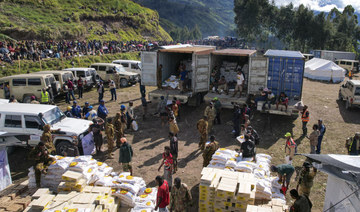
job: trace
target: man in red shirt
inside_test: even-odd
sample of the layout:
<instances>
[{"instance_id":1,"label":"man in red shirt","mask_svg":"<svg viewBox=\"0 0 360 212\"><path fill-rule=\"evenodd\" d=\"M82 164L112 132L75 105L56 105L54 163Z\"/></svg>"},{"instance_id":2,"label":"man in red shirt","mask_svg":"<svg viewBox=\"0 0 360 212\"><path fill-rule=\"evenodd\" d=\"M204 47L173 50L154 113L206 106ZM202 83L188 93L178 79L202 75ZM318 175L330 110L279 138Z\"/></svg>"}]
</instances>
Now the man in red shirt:
<instances>
[{"instance_id":1,"label":"man in red shirt","mask_svg":"<svg viewBox=\"0 0 360 212\"><path fill-rule=\"evenodd\" d=\"M169 205L170 200L169 187L168 182L161 177L162 176L157 176L155 180L157 183L159 187L158 186L156 205L155 210L156 212L158 208L159 210L159 212L168 212L167 205Z\"/></svg>"},{"instance_id":2,"label":"man in red shirt","mask_svg":"<svg viewBox=\"0 0 360 212\"><path fill-rule=\"evenodd\" d=\"M173 165L174 165L173 161L173 157L171 153L170 152L171 148L169 146L165 146L165 150L162 156L163 158L162 162L158 170L159 172L161 169L163 165L164 167L164 174L163 176L164 178L168 183L171 189L172 185L172 176L174 168Z\"/></svg>"}]
</instances>

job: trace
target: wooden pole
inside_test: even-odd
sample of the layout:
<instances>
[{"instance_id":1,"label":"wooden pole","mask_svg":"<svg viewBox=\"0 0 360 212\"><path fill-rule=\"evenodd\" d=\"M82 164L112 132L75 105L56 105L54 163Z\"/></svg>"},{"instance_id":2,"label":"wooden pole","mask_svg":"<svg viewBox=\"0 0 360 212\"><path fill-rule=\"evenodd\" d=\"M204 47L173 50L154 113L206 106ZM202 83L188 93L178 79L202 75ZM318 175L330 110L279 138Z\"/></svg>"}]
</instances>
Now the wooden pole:
<instances>
[{"instance_id":1,"label":"wooden pole","mask_svg":"<svg viewBox=\"0 0 360 212\"><path fill-rule=\"evenodd\" d=\"M39 56L40 69L41 72L42 70L41 58Z\"/></svg>"},{"instance_id":2,"label":"wooden pole","mask_svg":"<svg viewBox=\"0 0 360 212\"><path fill-rule=\"evenodd\" d=\"M63 54L64 53L60 52L61 62L62 69L65 69L64 65Z\"/></svg>"},{"instance_id":3,"label":"wooden pole","mask_svg":"<svg viewBox=\"0 0 360 212\"><path fill-rule=\"evenodd\" d=\"M78 59L78 63L77 67L78 67L82 66L80 64L80 56L79 52L77 53Z\"/></svg>"},{"instance_id":4,"label":"wooden pole","mask_svg":"<svg viewBox=\"0 0 360 212\"><path fill-rule=\"evenodd\" d=\"M21 62L19 56L17 57L18 61L18 63L19 75L21 72Z\"/></svg>"}]
</instances>

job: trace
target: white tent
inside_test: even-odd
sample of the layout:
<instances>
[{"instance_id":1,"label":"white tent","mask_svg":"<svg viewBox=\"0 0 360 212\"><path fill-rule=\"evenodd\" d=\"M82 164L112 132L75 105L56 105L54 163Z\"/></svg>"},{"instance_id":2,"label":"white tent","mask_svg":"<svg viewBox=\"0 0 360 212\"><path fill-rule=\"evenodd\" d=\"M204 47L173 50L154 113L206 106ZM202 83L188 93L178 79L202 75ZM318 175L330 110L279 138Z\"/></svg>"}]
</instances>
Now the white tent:
<instances>
[{"instance_id":1,"label":"white tent","mask_svg":"<svg viewBox=\"0 0 360 212\"><path fill-rule=\"evenodd\" d=\"M313 58L305 63L305 71L304 76L311 79L326 81L331 81L335 83L341 82L344 80L346 72L345 69L344 69L337 65L333 62L328 60L317 58Z\"/></svg>"},{"instance_id":2,"label":"white tent","mask_svg":"<svg viewBox=\"0 0 360 212\"><path fill-rule=\"evenodd\" d=\"M331 154L327 155L309 154L303 154L308 158L315 162L316 166L319 170L328 174L327 184L325 198L323 210L325 212L335 212L339 211L346 212L354 212L359 211L360 205L360 156L338 155Z\"/></svg>"}]
</instances>

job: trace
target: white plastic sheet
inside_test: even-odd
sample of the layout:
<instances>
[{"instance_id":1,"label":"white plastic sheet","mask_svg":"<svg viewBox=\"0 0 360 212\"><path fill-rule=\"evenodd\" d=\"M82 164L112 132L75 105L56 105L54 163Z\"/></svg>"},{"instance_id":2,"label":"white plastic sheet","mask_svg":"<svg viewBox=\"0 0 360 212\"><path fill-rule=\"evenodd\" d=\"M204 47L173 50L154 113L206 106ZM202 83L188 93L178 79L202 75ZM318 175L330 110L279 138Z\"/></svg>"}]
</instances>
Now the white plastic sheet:
<instances>
[{"instance_id":1,"label":"white plastic sheet","mask_svg":"<svg viewBox=\"0 0 360 212\"><path fill-rule=\"evenodd\" d=\"M82 139L82 143L84 155L90 155L94 153L95 153L95 145L93 139L93 135L91 131L90 133L89 133L83 138Z\"/></svg>"},{"instance_id":2,"label":"white plastic sheet","mask_svg":"<svg viewBox=\"0 0 360 212\"><path fill-rule=\"evenodd\" d=\"M11 184L12 184L12 180L11 176L10 171L7 154L6 148L4 148L0 150L0 191L4 189Z\"/></svg>"}]
</instances>

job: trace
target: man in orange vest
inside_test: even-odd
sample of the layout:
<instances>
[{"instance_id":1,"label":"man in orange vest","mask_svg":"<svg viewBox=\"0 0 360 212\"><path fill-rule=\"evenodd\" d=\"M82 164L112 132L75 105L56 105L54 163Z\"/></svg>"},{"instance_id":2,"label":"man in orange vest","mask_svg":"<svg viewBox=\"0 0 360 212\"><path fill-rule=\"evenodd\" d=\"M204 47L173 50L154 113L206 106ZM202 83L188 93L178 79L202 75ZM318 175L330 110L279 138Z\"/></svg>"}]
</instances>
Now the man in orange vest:
<instances>
[{"instance_id":1,"label":"man in orange vest","mask_svg":"<svg viewBox=\"0 0 360 212\"><path fill-rule=\"evenodd\" d=\"M303 136L306 136L307 134L307 128L306 126L309 121L309 115L308 106L306 105L304 105L303 110L301 113L302 115L301 114L302 124Z\"/></svg>"}]
</instances>

